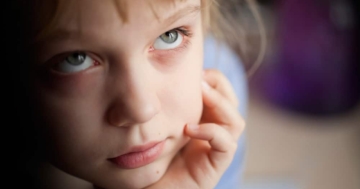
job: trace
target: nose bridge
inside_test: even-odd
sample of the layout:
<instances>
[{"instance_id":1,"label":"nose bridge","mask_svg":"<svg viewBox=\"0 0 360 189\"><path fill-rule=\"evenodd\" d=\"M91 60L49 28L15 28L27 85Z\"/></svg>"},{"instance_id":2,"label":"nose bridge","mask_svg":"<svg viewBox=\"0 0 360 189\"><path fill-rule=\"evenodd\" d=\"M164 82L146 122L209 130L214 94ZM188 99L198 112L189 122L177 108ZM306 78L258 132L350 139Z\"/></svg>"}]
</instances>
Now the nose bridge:
<instances>
[{"instance_id":1,"label":"nose bridge","mask_svg":"<svg viewBox=\"0 0 360 189\"><path fill-rule=\"evenodd\" d=\"M125 88L129 91L125 91L125 96L124 103L127 109L129 118L137 122L145 122L151 119L155 115L156 115L159 110L159 102L156 93L156 89L153 83L155 78L151 77L150 68L149 70L145 64L140 66L130 66L130 68L127 83L126 82L127 87Z\"/></svg>"},{"instance_id":2,"label":"nose bridge","mask_svg":"<svg viewBox=\"0 0 360 189\"><path fill-rule=\"evenodd\" d=\"M125 60L123 58L123 64L124 64L122 73L120 77L117 77L118 81L115 83L123 83L116 87L121 87L120 92L116 94L117 102L111 114L112 118L112 123L120 126L125 125L143 123L148 121L152 119L160 110L160 103L156 93L155 78L153 76L151 67L147 60L143 60L139 57L129 58Z\"/></svg>"}]
</instances>

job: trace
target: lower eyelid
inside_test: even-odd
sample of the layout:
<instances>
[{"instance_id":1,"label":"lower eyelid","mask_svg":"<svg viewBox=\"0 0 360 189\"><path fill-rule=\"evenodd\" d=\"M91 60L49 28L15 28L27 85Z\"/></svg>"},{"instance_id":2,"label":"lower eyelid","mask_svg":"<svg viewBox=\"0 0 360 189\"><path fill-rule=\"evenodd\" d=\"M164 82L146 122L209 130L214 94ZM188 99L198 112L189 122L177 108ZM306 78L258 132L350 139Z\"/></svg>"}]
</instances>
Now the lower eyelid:
<instances>
[{"instance_id":1,"label":"lower eyelid","mask_svg":"<svg viewBox=\"0 0 360 189\"><path fill-rule=\"evenodd\" d=\"M177 46L179 47L173 49L169 49L169 51L179 51L187 48L190 44L190 40L189 39L185 39L185 38L184 36L184 40L181 45Z\"/></svg>"},{"instance_id":2,"label":"lower eyelid","mask_svg":"<svg viewBox=\"0 0 360 189\"><path fill-rule=\"evenodd\" d=\"M181 53L187 49L191 44L190 40L189 39L185 39L187 40L183 41L181 45L175 48L166 50L154 50L154 52L152 52L155 58L168 57L175 56Z\"/></svg>"}]
</instances>

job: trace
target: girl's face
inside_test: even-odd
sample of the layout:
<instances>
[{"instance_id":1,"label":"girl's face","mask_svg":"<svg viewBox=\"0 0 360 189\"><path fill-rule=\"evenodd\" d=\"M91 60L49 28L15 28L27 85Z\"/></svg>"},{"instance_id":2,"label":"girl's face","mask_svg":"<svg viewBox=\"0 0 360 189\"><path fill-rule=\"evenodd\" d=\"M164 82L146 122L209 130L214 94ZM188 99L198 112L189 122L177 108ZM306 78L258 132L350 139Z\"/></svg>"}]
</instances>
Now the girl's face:
<instances>
[{"instance_id":1,"label":"girl's face","mask_svg":"<svg viewBox=\"0 0 360 189\"><path fill-rule=\"evenodd\" d=\"M38 71L35 82L41 127L46 131L49 161L60 169L105 188L140 188L154 183L162 177L174 156L189 141L182 132L186 123L199 123L202 111L202 99L201 90L203 51L203 34L202 30L200 0L175 1L163 0L125 0L121 1L77 0L62 0L66 6L61 8L62 12L50 34L38 43L36 67Z\"/></svg>"}]
</instances>

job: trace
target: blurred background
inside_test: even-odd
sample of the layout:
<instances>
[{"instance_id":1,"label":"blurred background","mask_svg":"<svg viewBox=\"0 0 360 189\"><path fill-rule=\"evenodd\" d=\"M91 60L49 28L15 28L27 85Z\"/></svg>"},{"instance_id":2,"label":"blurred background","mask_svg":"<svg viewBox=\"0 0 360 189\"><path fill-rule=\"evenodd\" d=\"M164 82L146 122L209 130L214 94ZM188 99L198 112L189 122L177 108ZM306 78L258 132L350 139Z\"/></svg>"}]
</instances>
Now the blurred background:
<instances>
[{"instance_id":1,"label":"blurred background","mask_svg":"<svg viewBox=\"0 0 360 189\"><path fill-rule=\"evenodd\" d=\"M354 0L258 0L266 31L266 37L268 41L264 60L260 68L249 80L250 89L247 134L248 143L244 181L244 189L360 189L360 61L359 2ZM259 30L252 16L245 11L242 18L248 19L247 33L250 44L259 46ZM258 55L258 48L253 48L246 60L244 65L249 69Z\"/></svg>"}]
</instances>

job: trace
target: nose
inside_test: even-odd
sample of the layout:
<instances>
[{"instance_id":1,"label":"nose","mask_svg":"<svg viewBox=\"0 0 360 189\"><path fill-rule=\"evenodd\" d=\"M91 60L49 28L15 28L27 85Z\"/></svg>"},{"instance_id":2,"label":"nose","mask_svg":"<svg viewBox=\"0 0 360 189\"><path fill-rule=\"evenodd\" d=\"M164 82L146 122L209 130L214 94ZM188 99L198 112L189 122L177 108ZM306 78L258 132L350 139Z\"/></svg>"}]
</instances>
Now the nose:
<instances>
[{"instance_id":1,"label":"nose","mask_svg":"<svg viewBox=\"0 0 360 189\"><path fill-rule=\"evenodd\" d=\"M144 123L150 121L153 117L159 113L161 108L159 99L157 95L155 78L151 76L151 74L147 73L146 69L128 69L126 73L120 74L120 78L116 79L116 85L119 90L116 90L115 96L113 101L108 112L108 120L111 125L121 127Z\"/></svg>"}]
</instances>

